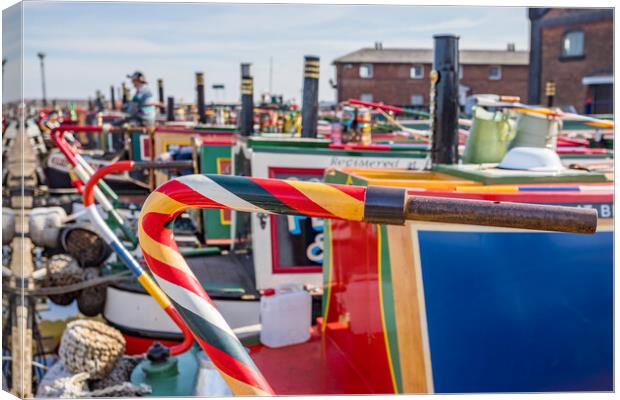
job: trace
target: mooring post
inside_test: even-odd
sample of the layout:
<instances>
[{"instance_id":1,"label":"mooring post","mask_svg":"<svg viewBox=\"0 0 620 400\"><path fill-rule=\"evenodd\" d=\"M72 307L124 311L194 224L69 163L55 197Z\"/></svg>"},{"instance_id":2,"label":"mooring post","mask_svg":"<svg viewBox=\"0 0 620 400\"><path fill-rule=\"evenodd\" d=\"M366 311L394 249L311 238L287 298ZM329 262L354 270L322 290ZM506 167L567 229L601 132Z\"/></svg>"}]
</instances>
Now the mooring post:
<instances>
[{"instance_id":1,"label":"mooring post","mask_svg":"<svg viewBox=\"0 0 620 400\"><path fill-rule=\"evenodd\" d=\"M253 132L254 118L253 89L253 77L251 76L250 63L241 63L241 110L239 120L240 132L242 136L251 136Z\"/></svg>"},{"instance_id":2,"label":"mooring post","mask_svg":"<svg viewBox=\"0 0 620 400\"><path fill-rule=\"evenodd\" d=\"M115 95L115 90L113 85L111 85L110 88L110 96L111 106L111 110L116 110Z\"/></svg>"},{"instance_id":3,"label":"mooring post","mask_svg":"<svg viewBox=\"0 0 620 400\"><path fill-rule=\"evenodd\" d=\"M173 121L175 120L174 109L174 97L170 96L167 99L167 105L166 109L167 113L167 121Z\"/></svg>"},{"instance_id":4,"label":"mooring post","mask_svg":"<svg viewBox=\"0 0 620 400\"><path fill-rule=\"evenodd\" d=\"M446 35L434 35L434 54L433 69L431 73L431 97L430 101L432 141L431 158L433 163L442 164L454 164L458 162L458 117L459 113L458 90L459 62L459 36L448 34Z\"/></svg>"},{"instance_id":5,"label":"mooring post","mask_svg":"<svg viewBox=\"0 0 620 400\"><path fill-rule=\"evenodd\" d=\"M301 137L308 138L317 138L318 107L318 92L320 65L320 57L307 55L309 56L305 56L304 69L303 97L302 108L302 126Z\"/></svg>"},{"instance_id":6,"label":"mooring post","mask_svg":"<svg viewBox=\"0 0 620 400\"><path fill-rule=\"evenodd\" d=\"M160 104L162 104L159 108L161 116L165 114L165 108L163 105L165 100L164 99L163 79L159 79L157 80L158 88L158 100Z\"/></svg>"},{"instance_id":7,"label":"mooring post","mask_svg":"<svg viewBox=\"0 0 620 400\"><path fill-rule=\"evenodd\" d=\"M196 72L196 81L197 103L198 119L200 123L206 123L205 97L204 80L204 74L201 72Z\"/></svg>"}]
</instances>

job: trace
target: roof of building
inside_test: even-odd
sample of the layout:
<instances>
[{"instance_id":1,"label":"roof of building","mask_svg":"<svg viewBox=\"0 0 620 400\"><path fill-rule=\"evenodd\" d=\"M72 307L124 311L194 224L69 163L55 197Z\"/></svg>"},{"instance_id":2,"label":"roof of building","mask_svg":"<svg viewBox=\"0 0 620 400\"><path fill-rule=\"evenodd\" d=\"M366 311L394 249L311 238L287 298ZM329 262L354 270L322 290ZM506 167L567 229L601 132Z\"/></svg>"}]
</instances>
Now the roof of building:
<instances>
[{"instance_id":1,"label":"roof of building","mask_svg":"<svg viewBox=\"0 0 620 400\"><path fill-rule=\"evenodd\" d=\"M380 49L370 48L363 48L338 58L333 61L334 64L339 63L433 63L433 49L427 49L382 48ZM460 64L469 64L525 65L529 65L529 51L487 50L460 50Z\"/></svg>"}]
</instances>

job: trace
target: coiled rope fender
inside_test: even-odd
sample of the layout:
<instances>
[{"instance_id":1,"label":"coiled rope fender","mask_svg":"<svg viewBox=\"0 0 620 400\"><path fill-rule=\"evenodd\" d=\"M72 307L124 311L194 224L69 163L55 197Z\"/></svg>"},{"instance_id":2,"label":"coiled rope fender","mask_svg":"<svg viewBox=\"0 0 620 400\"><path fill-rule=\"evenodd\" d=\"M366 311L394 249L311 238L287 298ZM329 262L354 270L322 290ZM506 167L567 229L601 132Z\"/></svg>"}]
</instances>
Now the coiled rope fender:
<instances>
[{"instance_id":1,"label":"coiled rope fender","mask_svg":"<svg viewBox=\"0 0 620 400\"><path fill-rule=\"evenodd\" d=\"M358 186L333 185L314 182L212 175L187 175L167 181L149 195L144 204L140 215L138 237L147 264L162 289L166 293L201 345L235 395L271 395L273 391L213 303L183 258L174 240L171 224L175 217L188 208L227 208L238 211L285 214L344 219L356 221L388 221L392 223L403 223L404 190L380 189L385 205L377 205L377 196L372 194L372 190Z\"/></svg>"}]
</instances>

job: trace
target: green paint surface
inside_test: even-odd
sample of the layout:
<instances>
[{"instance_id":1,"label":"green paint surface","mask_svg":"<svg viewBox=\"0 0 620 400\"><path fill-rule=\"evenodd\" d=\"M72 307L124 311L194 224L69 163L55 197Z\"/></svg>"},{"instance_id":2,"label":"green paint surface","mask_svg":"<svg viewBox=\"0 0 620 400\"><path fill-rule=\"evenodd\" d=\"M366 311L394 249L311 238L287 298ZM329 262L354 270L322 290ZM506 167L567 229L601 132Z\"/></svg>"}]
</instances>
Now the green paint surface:
<instances>
[{"instance_id":1,"label":"green paint surface","mask_svg":"<svg viewBox=\"0 0 620 400\"><path fill-rule=\"evenodd\" d=\"M453 176L482 183L486 185L501 184L519 184L542 183L556 183L605 182L609 181L603 173L590 172L578 170L568 170L558 173L547 173L522 171L506 170L495 168L490 165L485 169L480 169L480 165L476 164L445 165L441 164L437 164L432 167L433 171L444 173Z\"/></svg>"},{"instance_id":2,"label":"green paint surface","mask_svg":"<svg viewBox=\"0 0 620 400\"><path fill-rule=\"evenodd\" d=\"M386 225L376 225L380 229L381 239L381 244L379 257L381 261L381 269L380 274L382 302L386 333L388 340L388 344L397 387L396 392L403 393L402 380L402 375L400 363L396 323L391 269L387 229Z\"/></svg>"},{"instance_id":3,"label":"green paint surface","mask_svg":"<svg viewBox=\"0 0 620 400\"><path fill-rule=\"evenodd\" d=\"M231 165L232 154L230 145L221 145L205 144L201 146L200 155L200 172L203 174L215 174L227 172L224 170L228 165L228 172ZM230 222L222 223L231 215L223 210L215 209L201 209L203 225L203 231L204 239L230 239Z\"/></svg>"}]
</instances>

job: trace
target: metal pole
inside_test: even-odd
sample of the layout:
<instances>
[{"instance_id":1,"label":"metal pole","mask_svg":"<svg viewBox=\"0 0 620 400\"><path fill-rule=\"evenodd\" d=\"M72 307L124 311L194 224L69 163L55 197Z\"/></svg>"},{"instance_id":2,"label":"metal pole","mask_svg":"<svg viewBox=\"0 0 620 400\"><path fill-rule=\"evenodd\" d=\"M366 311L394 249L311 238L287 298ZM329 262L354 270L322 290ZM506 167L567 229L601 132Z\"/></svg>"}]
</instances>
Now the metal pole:
<instances>
[{"instance_id":1,"label":"metal pole","mask_svg":"<svg viewBox=\"0 0 620 400\"><path fill-rule=\"evenodd\" d=\"M45 74L44 71L44 62L45 54L42 52L40 52L36 55L39 57L40 61L41 72L42 86L42 93L43 97L42 99L42 103L44 106L47 105L46 94Z\"/></svg>"},{"instance_id":2,"label":"metal pole","mask_svg":"<svg viewBox=\"0 0 620 400\"><path fill-rule=\"evenodd\" d=\"M458 96L459 56L458 35L434 35L434 56L433 69L431 73L431 129L433 133L431 154L432 162L440 164L454 164L458 162L458 115L459 111Z\"/></svg>"},{"instance_id":3,"label":"metal pole","mask_svg":"<svg viewBox=\"0 0 620 400\"><path fill-rule=\"evenodd\" d=\"M315 56L305 56L304 71L303 97L302 110L302 128L301 137L308 138L317 138L318 107L318 91L320 64L319 57Z\"/></svg>"},{"instance_id":4,"label":"metal pole","mask_svg":"<svg viewBox=\"0 0 620 400\"><path fill-rule=\"evenodd\" d=\"M170 96L167 99L167 105L166 109L167 113L167 121L173 121L175 120L174 111L174 97Z\"/></svg>"},{"instance_id":5,"label":"metal pole","mask_svg":"<svg viewBox=\"0 0 620 400\"><path fill-rule=\"evenodd\" d=\"M253 132L254 119L253 110L254 105L253 102L253 79L251 75L249 63L241 63L241 111L239 120L240 126L240 132L242 136L250 136Z\"/></svg>"},{"instance_id":6,"label":"metal pole","mask_svg":"<svg viewBox=\"0 0 620 400\"><path fill-rule=\"evenodd\" d=\"M204 78L204 74L200 72L196 72L196 82L197 102L197 106L199 122L204 124L206 121L205 99Z\"/></svg>"},{"instance_id":7,"label":"metal pole","mask_svg":"<svg viewBox=\"0 0 620 400\"><path fill-rule=\"evenodd\" d=\"M115 89L113 85L111 85L110 88L111 110L116 110L115 93Z\"/></svg>"},{"instance_id":8,"label":"metal pole","mask_svg":"<svg viewBox=\"0 0 620 400\"><path fill-rule=\"evenodd\" d=\"M157 80L158 88L158 101L163 105L159 107L160 113L161 115L165 114L165 107L163 106L164 102L164 96L163 79L159 79Z\"/></svg>"}]
</instances>

